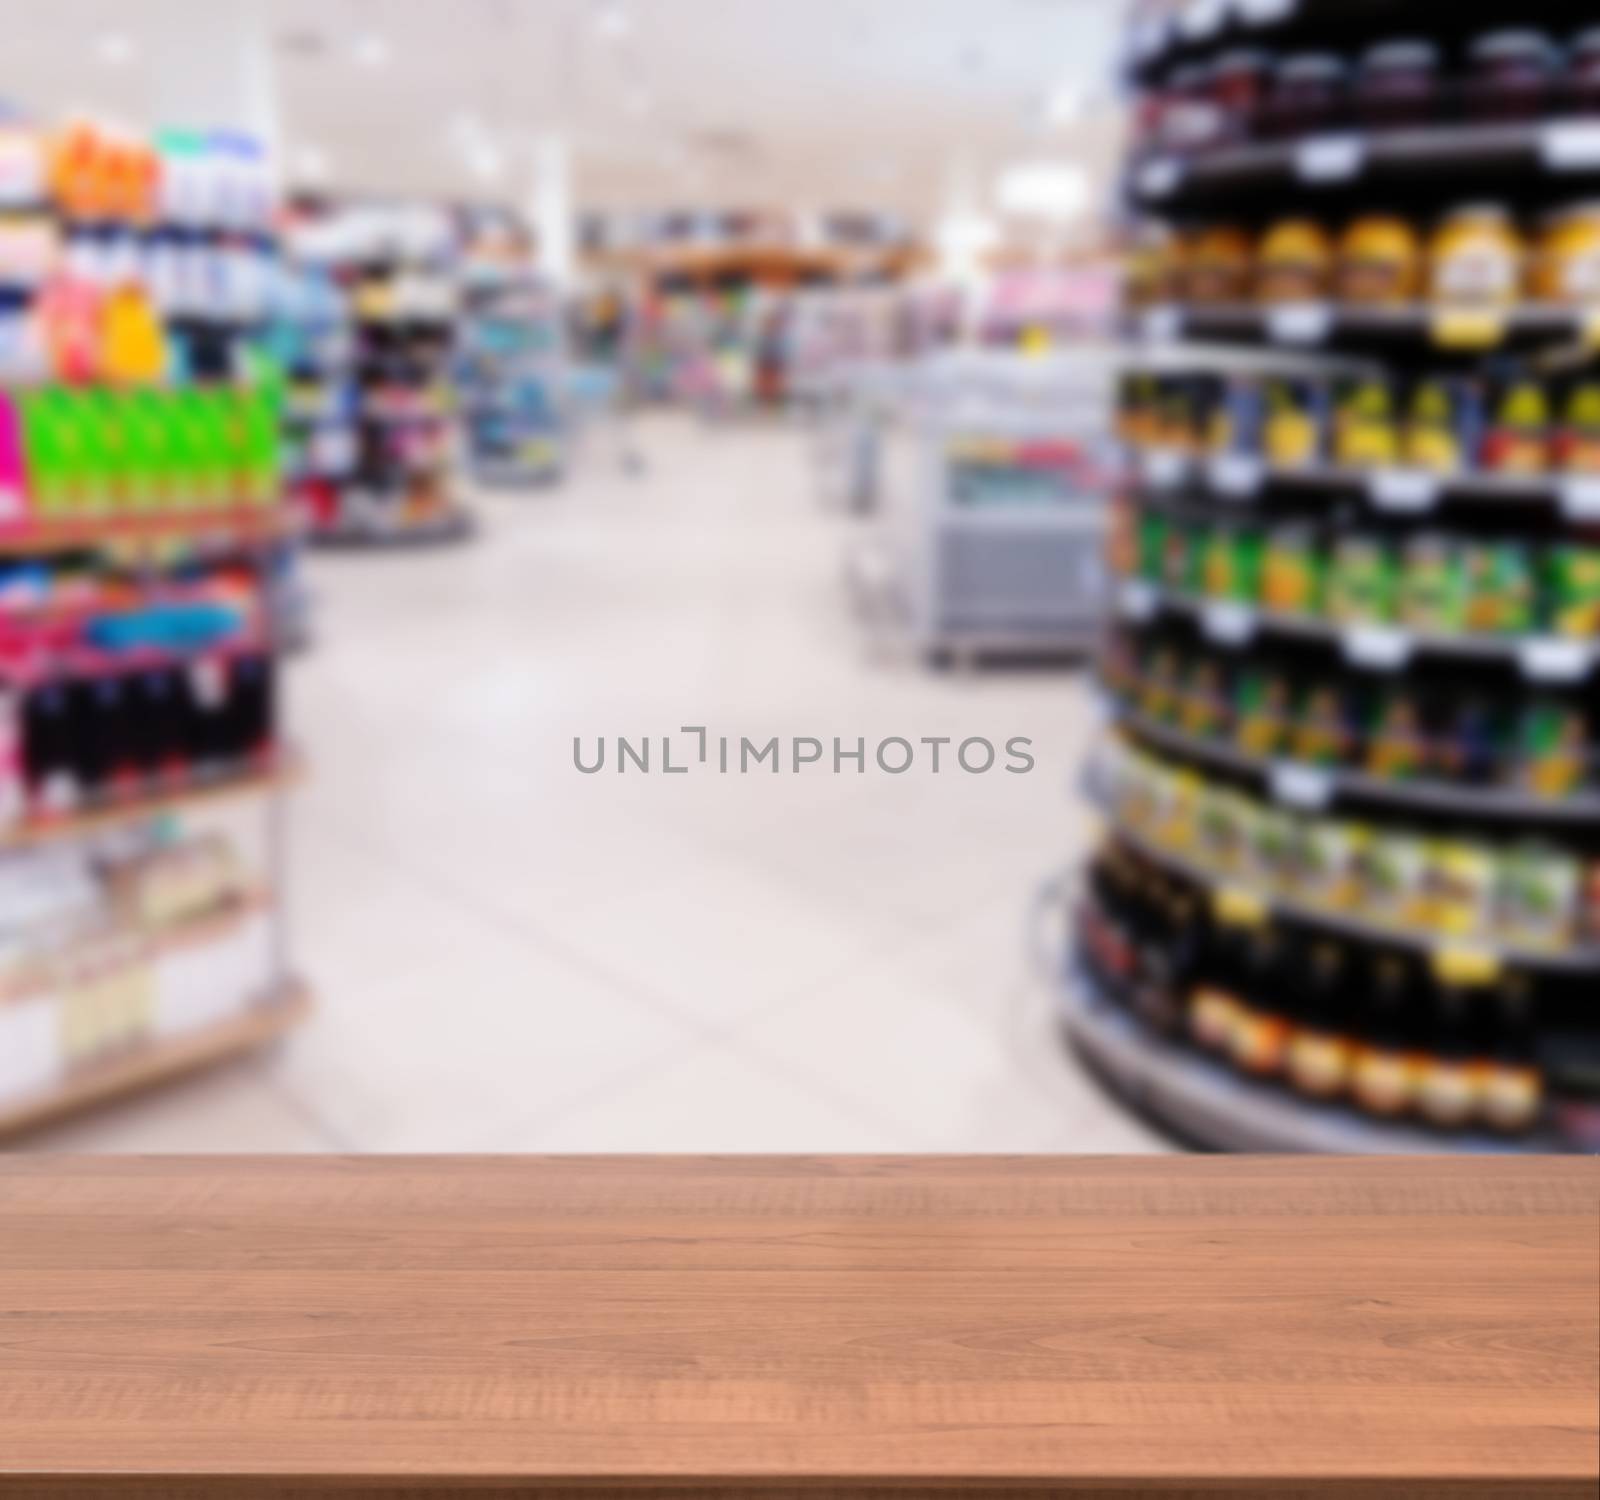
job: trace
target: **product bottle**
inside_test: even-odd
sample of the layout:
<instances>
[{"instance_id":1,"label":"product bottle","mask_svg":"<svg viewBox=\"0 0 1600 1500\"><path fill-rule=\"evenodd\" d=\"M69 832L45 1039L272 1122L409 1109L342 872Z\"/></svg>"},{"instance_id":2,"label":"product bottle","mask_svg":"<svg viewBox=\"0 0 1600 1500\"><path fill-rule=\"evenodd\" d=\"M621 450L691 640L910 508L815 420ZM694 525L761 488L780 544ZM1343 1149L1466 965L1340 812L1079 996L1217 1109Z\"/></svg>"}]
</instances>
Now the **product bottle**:
<instances>
[{"instance_id":1,"label":"product bottle","mask_svg":"<svg viewBox=\"0 0 1600 1500\"><path fill-rule=\"evenodd\" d=\"M1298 1023L1289 1044L1288 1073L1295 1087L1312 1098L1325 1099L1341 1096L1349 1089L1353 1064L1353 1048L1347 1032L1351 1017L1341 1012L1349 997L1351 957L1345 945L1329 940L1315 940L1300 947L1295 968L1301 1000Z\"/></svg>"},{"instance_id":2,"label":"product bottle","mask_svg":"<svg viewBox=\"0 0 1600 1500\"><path fill-rule=\"evenodd\" d=\"M1484 1121L1497 1130L1514 1133L1527 1130L1536 1123L1542 1108L1543 1082L1536 1054L1536 1027L1538 995L1534 981L1525 973L1509 974L1484 1001L1490 1021L1486 1060L1482 1064L1479 1105Z\"/></svg>"},{"instance_id":3,"label":"product bottle","mask_svg":"<svg viewBox=\"0 0 1600 1500\"><path fill-rule=\"evenodd\" d=\"M1415 1023L1418 983L1415 960L1401 952L1384 952L1378 956L1367 979L1362 1018L1362 1033L1356 1044L1353 1077L1353 1093L1357 1102L1371 1113L1385 1117L1401 1116L1415 1106L1418 1090L1418 1062L1410 1046L1410 1032Z\"/></svg>"},{"instance_id":4,"label":"product bottle","mask_svg":"<svg viewBox=\"0 0 1600 1500\"><path fill-rule=\"evenodd\" d=\"M1437 979L1433 982L1429 1015L1429 1036L1418 1079L1418 1108L1429 1122L1444 1129L1461 1129L1478 1113L1480 1088L1484 1081L1482 1061L1474 1056L1478 1038L1472 1033L1479 993L1461 985Z\"/></svg>"},{"instance_id":5,"label":"product bottle","mask_svg":"<svg viewBox=\"0 0 1600 1500\"><path fill-rule=\"evenodd\" d=\"M1232 1038L1232 1059L1241 1071L1261 1077L1277 1076L1285 1070L1292 1027L1290 986L1284 982L1285 939L1281 931L1273 924L1265 922L1250 930L1246 943L1242 1010Z\"/></svg>"}]
</instances>

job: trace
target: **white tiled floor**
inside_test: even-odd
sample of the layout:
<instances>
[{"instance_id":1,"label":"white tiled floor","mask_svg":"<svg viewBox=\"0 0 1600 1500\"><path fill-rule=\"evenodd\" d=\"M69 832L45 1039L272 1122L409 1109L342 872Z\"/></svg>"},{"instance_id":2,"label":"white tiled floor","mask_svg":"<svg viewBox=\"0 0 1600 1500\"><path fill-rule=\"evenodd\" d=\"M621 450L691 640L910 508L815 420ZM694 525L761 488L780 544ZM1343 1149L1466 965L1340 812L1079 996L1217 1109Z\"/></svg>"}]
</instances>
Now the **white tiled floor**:
<instances>
[{"instance_id":1,"label":"white tiled floor","mask_svg":"<svg viewBox=\"0 0 1600 1500\"><path fill-rule=\"evenodd\" d=\"M294 669L292 716L314 770L295 805L292 891L295 948L319 995L313 1021L275 1051L56 1129L31 1144L71 1150L1151 1150L1161 1143L1108 1102L1061 1045L1029 960L1028 917L1038 886L1079 851L1086 821L1070 790L1089 726L1082 682L1064 671L938 674L870 648L849 613L840 568L851 525L819 511L802 434L774 426L705 427L665 416L640 427L648 473L626 478L600 457L555 493L485 499L483 537L462 550L315 559L318 644ZM669 734L686 723L737 736L1030 735L1038 762L1034 775L577 775L571 737Z\"/></svg>"}]
</instances>

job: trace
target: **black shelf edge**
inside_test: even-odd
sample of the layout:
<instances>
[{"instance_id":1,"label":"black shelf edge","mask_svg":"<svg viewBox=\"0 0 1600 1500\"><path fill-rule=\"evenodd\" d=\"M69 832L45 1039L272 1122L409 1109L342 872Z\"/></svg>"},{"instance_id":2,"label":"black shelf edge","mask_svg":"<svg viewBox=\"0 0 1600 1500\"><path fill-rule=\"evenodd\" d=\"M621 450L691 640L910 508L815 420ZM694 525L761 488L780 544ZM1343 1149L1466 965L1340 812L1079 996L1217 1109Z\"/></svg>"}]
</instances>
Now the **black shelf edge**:
<instances>
[{"instance_id":1,"label":"black shelf edge","mask_svg":"<svg viewBox=\"0 0 1600 1500\"><path fill-rule=\"evenodd\" d=\"M1497 1155L1572 1151L1561 1137L1548 1133L1506 1139L1481 1132L1451 1132L1364 1117L1352 1108L1309 1100L1271 1083L1253 1080L1187 1047L1152 1034L1102 994L1091 977L1075 966L1056 986L1057 1016L1071 1041L1096 1069L1102 1072L1131 1107L1184 1138L1215 1150L1347 1154L1437 1154L1443 1151Z\"/></svg>"},{"instance_id":2,"label":"black shelf edge","mask_svg":"<svg viewBox=\"0 0 1600 1500\"><path fill-rule=\"evenodd\" d=\"M1432 635L1397 626L1344 624L1315 617L1281 614L1252 605L1180 595L1143 580L1123 578L1115 586L1116 616L1129 623L1144 623L1160 615L1191 619L1211 644L1231 649L1246 649L1260 634L1287 641L1304 641L1338 651L1349 668L1382 672L1400 671L1417 656L1474 660L1516 668L1527 680L1552 685L1570 685L1590 678L1600 663L1600 642L1586 638L1549 636Z\"/></svg>"},{"instance_id":3,"label":"black shelf edge","mask_svg":"<svg viewBox=\"0 0 1600 1500\"><path fill-rule=\"evenodd\" d=\"M1287 757L1270 758L1252 755L1220 740L1194 735L1119 704L1115 711L1117 721L1137 740L1162 752L1212 768L1249 777L1266 791L1270 801L1289 810L1319 814L1341 802L1353 801L1471 819L1600 827L1600 797L1589 795L1561 800L1494 788L1456 785L1438 780L1404 782L1341 768L1321 767Z\"/></svg>"},{"instance_id":4,"label":"black shelf edge","mask_svg":"<svg viewBox=\"0 0 1600 1500\"><path fill-rule=\"evenodd\" d=\"M1467 954L1486 956L1502 966L1560 974L1600 976L1600 946L1585 945L1555 950L1528 948L1500 941L1478 942L1413 928L1389 925L1264 890L1169 848L1130 826L1103 797L1101 807L1118 838L1148 859L1208 890L1241 890L1263 908L1291 921L1339 933L1354 940L1381 946L1408 948L1432 959L1440 955Z\"/></svg>"}]
</instances>

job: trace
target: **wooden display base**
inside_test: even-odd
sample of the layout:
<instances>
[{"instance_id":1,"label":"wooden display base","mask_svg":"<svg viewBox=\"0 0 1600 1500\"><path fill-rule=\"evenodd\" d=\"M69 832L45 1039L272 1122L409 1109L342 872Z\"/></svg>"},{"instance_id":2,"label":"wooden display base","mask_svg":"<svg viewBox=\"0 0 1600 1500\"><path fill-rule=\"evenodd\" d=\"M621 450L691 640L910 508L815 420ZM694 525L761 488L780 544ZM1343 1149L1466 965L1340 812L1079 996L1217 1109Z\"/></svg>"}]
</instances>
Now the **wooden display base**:
<instances>
[{"instance_id":1,"label":"wooden display base","mask_svg":"<svg viewBox=\"0 0 1600 1500\"><path fill-rule=\"evenodd\" d=\"M1593 1500L1600 1477L1596 1279L1600 1162L1581 1158L582 1157L88 1158L0 1156L0 1500L231 1500L466 1496L905 1500L950 1494L1090 1500Z\"/></svg>"},{"instance_id":2,"label":"wooden display base","mask_svg":"<svg viewBox=\"0 0 1600 1500\"><path fill-rule=\"evenodd\" d=\"M221 1022L191 1033L160 1039L112 1060L78 1070L48 1091L0 1104L0 1138L14 1137L124 1094L135 1092L256 1048L280 1036L308 1015L312 1005L308 988L293 981L276 994Z\"/></svg>"},{"instance_id":3,"label":"wooden display base","mask_svg":"<svg viewBox=\"0 0 1600 1500\"><path fill-rule=\"evenodd\" d=\"M303 762L292 754L279 758L280 763L264 771L188 783L163 792L123 802L94 807L52 819L30 819L8 828L0 828L0 850L26 848L79 839L137 824L160 815L208 807L289 788L303 775Z\"/></svg>"}]
</instances>

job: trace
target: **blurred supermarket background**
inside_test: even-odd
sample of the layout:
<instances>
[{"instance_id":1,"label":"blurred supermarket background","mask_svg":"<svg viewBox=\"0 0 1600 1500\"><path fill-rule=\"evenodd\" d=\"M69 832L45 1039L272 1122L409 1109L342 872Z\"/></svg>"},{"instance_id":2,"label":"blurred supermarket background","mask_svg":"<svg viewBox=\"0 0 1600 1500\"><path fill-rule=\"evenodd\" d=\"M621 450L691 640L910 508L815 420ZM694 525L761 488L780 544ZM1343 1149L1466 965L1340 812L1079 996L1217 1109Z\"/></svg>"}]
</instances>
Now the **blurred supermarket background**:
<instances>
[{"instance_id":1,"label":"blurred supermarket background","mask_svg":"<svg viewBox=\"0 0 1600 1500\"><path fill-rule=\"evenodd\" d=\"M1589 1151L1600 1147L1600 698L1600 35L1576 0L810 0L60 0L6 16L0 90L0 1137L16 1150Z\"/></svg>"}]
</instances>

